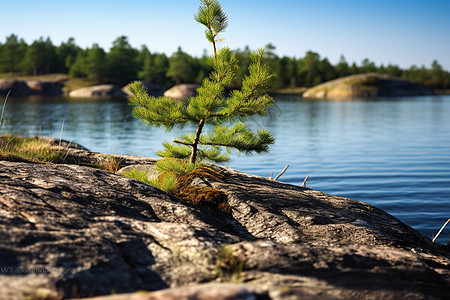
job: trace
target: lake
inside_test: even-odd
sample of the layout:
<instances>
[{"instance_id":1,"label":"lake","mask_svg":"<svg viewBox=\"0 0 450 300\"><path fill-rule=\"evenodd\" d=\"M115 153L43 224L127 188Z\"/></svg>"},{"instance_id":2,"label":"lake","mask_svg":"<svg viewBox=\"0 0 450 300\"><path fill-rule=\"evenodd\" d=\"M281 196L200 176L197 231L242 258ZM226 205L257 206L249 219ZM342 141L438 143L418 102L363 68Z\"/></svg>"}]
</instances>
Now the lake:
<instances>
[{"instance_id":1,"label":"lake","mask_svg":"<svg viewBox=\"0 0 450 300\"><path fill-rule=\"evenodd\" d=\"M276 140L269 154L250 156L233 154L228 166L242 171L267 177L273 173L275 177L288 163L289 167L279 180L299 186L308 175L307 186L323 192L366 202L386 211L428 236L432 237L450 216L450 95L397 98L357 99L350 101L310 101L297 96L277 95L274 106L267 117L253 119L247 123L254 129L264 127L271 130ZM125 100L107 100L54 98L42 99L38 98L18 99L9 98L5 109L3 123L0 128L0 134L11 133L28 136L41 135L59 138L62 130L62 138L78 143L94 151L112 154L130 154L155 158L155 151L160 149L163 141L172 139L182 132L191 132L193 128L176 129L168 135L161 129L146 127L130 113L132 109ZM441 233L438 241L445 244L450 240L450 226Z\"/></svg>"}]
</instances>

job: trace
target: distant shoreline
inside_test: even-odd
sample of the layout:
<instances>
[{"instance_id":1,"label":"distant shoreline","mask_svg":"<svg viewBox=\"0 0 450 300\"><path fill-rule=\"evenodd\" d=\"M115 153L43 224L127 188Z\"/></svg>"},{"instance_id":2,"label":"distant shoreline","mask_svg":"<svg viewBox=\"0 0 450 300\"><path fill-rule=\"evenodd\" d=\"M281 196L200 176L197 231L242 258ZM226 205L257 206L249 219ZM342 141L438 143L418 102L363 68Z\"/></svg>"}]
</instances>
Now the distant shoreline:
<instances>
[{"instance_id":1,"label":"distant shoreline","mask_svg":"<svg viewBox=\"0 0 450 300\"><path fill-rule=\"evenodd\" d=\"M50 83L61 86L61 95L67 95L71 91L81 88L92 87L98 85L94 82L84 79L76 78L72 78L67 74L54 73L56 74L34 75L3 74L0 74L0 81L5 79L26 81L24 82L38 81L48 83ZM303 95L304 92L310 88L307 87L293 87L289 88L272 89L268 92L273 95ZM435 95L446 95L450 94L450 89L434 89ZM2 91L2 87L0 85L0 96L6 96L7 91ZM49 96L44 94L39 96ZM118 86L117 86L117 88L123 88Z\"/></svg>"}]
</instances>

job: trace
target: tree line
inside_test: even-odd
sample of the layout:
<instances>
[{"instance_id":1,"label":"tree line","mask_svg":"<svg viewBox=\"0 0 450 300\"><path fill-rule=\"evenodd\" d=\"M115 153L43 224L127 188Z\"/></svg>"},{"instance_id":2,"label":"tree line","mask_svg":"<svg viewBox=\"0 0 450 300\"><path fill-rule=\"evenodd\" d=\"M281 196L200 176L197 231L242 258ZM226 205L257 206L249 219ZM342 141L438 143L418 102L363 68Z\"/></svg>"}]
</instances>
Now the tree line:
<instances>
[{"instance_id":1,"label":"tree line","mask_svg":"<svg viewBox=\"0 0 450 300\"><path fill-rule=\"evenodd\" d=\"M102 83L111 83L119 85L124 85L136 79L153 82L167 87L181 83L199 83L211 72L211 68L206 62L208 56L206 52L200 57L191 56L180 48L170 56L163 53L151 52L144 44L140 49L132 48L126 36L121 36L114 40L108 52L97 44L93 44L90 48L83 49L76 44L74 39L70 38L58 46L54 45L50 38L40 38L29 45L15 34L10 34L4 43L0 43L0 74L8 73L12 74L33 75L56 73L65 73L74 78L85 78L97 84ZM269 43L266 47L266 63L275 71L277 78L273 88L310 87L326 81L344 76L361 73L374 72L382 73L419 83L434 89L450 89L450 72L446 71L435 59L429 68L423 66L419 67L414 65L407 69L403 69L396 65L378 65L366 58L360 64L350 63L342 56L336 65L331 64L327 58L322 58L317 52L309 51L301 58L289 57L285 56L281 57L275 54L275 46ZM252 50L246 48L233 50L239 61L239 70L247 70L250 63L248 55ZM237 79L231 86L238 89L241 85L241 81ZM247 74L241 73L235 78L242 78Z\"/></svg>"}]
</instances>

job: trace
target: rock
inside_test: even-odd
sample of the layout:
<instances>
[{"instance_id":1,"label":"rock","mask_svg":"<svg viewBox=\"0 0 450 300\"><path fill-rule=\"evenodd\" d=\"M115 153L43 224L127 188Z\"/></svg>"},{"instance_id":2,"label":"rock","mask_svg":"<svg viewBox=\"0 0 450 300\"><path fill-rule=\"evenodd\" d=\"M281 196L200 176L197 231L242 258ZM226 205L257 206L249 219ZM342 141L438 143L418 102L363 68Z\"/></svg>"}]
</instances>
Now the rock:
<instances>
[{"instance_id":1,"label":"rock","mask_svg":"<svg viewBox=\"0 0 450 300\"><path fill-rule=\"evenodd\" d=\"M171 88L165 92L164 91L164 96L167 97L177 99L183 101L187 100L186 99L194 96L197 95L197 91L196 91L199 86L198 84L180 84Z\"/></svg>"},{"instance_id":2,"label":"rock","mask_svg":"<svg viewBox=\"0 0 450 300\"><path fill-rule=\"evenodd\" d=\"M71 91L69 94L70 97L84 97L89 98L93 97L108 98L119 98L127 96L124 92L115 86L110 84L103 84L105 85L100 85L82 88Z\"/></svg>"},{"instance_id":3,"label":"rock","mask_svg":"<svg viewBox=\"0 0 450 300\"><path fill-rule=\"evenodd\" d=\"M9 78L11 79L0 79L0 95L6 95L10 89L11 91L10 96L16 96L23 97L35 95L40 96L57 96L62 94L62 84L63 80L61 78L42 80L21 80L15 79Z\"/></svg>"},{"instance_id":4,"label":"rock","mask_svg":"<svg viewBox=\"0 0 450 300\"><path fill-rule=\"evenodd\" d=\"M227 284L202 284L195 286L180 288L165 289L160 291L145 293L126 294L122 295L89 298L89 300L124 300L128 299L141 300L193 300L197 299L232 300L246 300L250 299L255 300L268 300L270 299L267 293L255 287L229 283Z\"/></svg>"},{"instance_id":5,"label":"rock","mask_svg":"<svg viewBox=\"0 0 450 300\"><path fill-rule=\"evenodd\" d=\"M417 83L412 82L389 76L384 74L372 73L367 73L348 76L326 82L318 85L305 91L302 96L305 98L309 98L337 100L361 97L385 97L410 96L433 95L433 91Z\"/></svg>"},{"instance_id":6,"label":"rock","mask_svg":"<svg viewBox=\"0 0 450 300\"><path fill-rule=\"evenodd\" d=\"M103 295L100 299L195 299L206 299L209 289L221 299L266 299L327 299L442 299L447 296L450 285L450 254L439 249L426 237L388 214L370 205L343 197L338 197L217 166L209 166L224 175L217 179L208 179L209 184L227 194L232 214L221 214L184 203L151 186L99 169L74 165L38 164L0 161L0 294L10 299L36 298L40 295L65 298ZM233 280L246 283L238 286L217 284ZM147 293L116 295L110 293L131 293L139 290L158 291ZM88 151L73 149L74 154Z\"/></svg>"},{"instance_id":7,"label":"rock","mask_svg":"<svg viewBox=\"0 0 450 300\"><path fill-rule=\"evenodd\" d=\"M0 95L2 96L6 96L10 90L10 96L19 96L17 97L29 96L33 94L33 92L30 88L25 81L21 80L13 79L0 79Z\"/></svg>"},{"instance_id":8,"label":"rock","mask_svg":"<svg viewBox=\"0 0 450 300\"><path fill-rule=\"evenodd\" d=\"M62 90L62 86L60 83L48 81L34 80L28 80L27 84L35 95L48 96L58 96L63 94Z\"/></svg>"},{"instance_id":9,"label":"rock","mask_svg":"<svg viewBox=\"0 0 450 300\"><path fill-rule=\"evenodd\" d=\"M132 155L125 155L107 154L87 151L83 149L79 149L75 147L70 147L66 150L65 157L65 162L68 164L73 164L93 166L101 165L103 162L107 162L111 160L116 160L118 164L119 170L127 166L144 165L148 166L156 163L157 159L145 158L140 157ZM59 142L53 142L56 144Z\"/></svg>"},{"instance_id":10,"label":"rock","mask_svg":"<svg viewBox=\"0 0 450 300\"><path fill-rule=\"evenodd\" d=\"M64 148L71 149L83 150L87 152L91 152L88 149L81 145L73 142L61 139L52 138L47 136L41 136L37 137L39 140L48 142L52 145L56 146L60 146Z\"/></svg>"},{"instance_id":11,"label":"rock","mask_svg":"<svg viewBox=\"0 0 450 300\"><path fill-rule=\"evenodd\" d=\"M142 81L141 82L147 90L148 95L156 97L163 96L166 89L162 86L154 83ZM129 89L129 84L122 88L122 90L127 96L131 96L132 94Z\"/></svg>"}]
</instances>

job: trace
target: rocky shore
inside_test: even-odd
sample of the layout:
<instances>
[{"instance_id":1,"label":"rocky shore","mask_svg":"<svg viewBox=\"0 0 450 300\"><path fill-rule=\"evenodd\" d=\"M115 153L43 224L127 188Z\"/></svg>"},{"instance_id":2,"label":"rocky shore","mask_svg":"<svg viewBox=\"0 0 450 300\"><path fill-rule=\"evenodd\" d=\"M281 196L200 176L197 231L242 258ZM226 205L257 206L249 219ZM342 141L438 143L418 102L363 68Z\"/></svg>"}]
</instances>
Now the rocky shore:
<instances>
[{"instance_id":1,"label":"rocky shore","mask_svg":"<svg viewBox=\"0 0 450 300\"><path fill-rule=\"evenodd\" d=\"M9 92L11 96L23 97L32 96L58 96L63 94L62 89L64 83L60 81L30 80L8 79L0 79L0 96L6 96Z\"/></svg>"},{"instance_id":2,"label":"rocky shore","mask_svg":"<svg viewBox=\"0 0 450 300\"><path fill-rule=\"evenodd\" d=\"M48 77L43 77L43 79L28 79L6 78L0 79L0 96L5 96L9 93L10 97L18 97L41 96L45 97L60 96L66 93L69 97L78 98L125 98L131 95L128 85L120 88L112 84L105 84L89 86L78 88L68 91L63 91L64 85L68 78L67 76L55 76L53 77L49 75ZM165 88L159 85L146 82L142 82L147 89L150 96L161 96L164 94Z\"/></svg>"},{"instance_id":3,"label":"rocky shore","mask_svg":"<svg viewBox=\"0 0 450 300\"><path fill-rule=\"evenodd\" d=\"M319 99L342 100L356 98L385 97L423 96L424 95L434 95L434 91L419 84L412 82L389 76L385 74L373 73L367 73L343 77L320 84L303 92L303 98Z\"/></svg>"},{"instance_id":4,"label":"rocky shore","mask_svg":"<svg viewBox=\"0 0 450 300\"><path fill-rule=\"evenodd\" d=\"M0 161L0 294L7 299L55 299L77 297L95 297L101 299L445 299L450 289L450 257L448 250L437 247L429 239L392 216L370 205L347 198L338 197L217 166L210 167L222 175L205 183L226 193L231 213L215 212L183 202L151 186L96 168L71 164L36 164L24 162ZM92 162L106 156L81 148L70 150L67 157ZM155 160L135 157L121 157L121 165L154 164Z\"/></svg>"}]
</instances>

